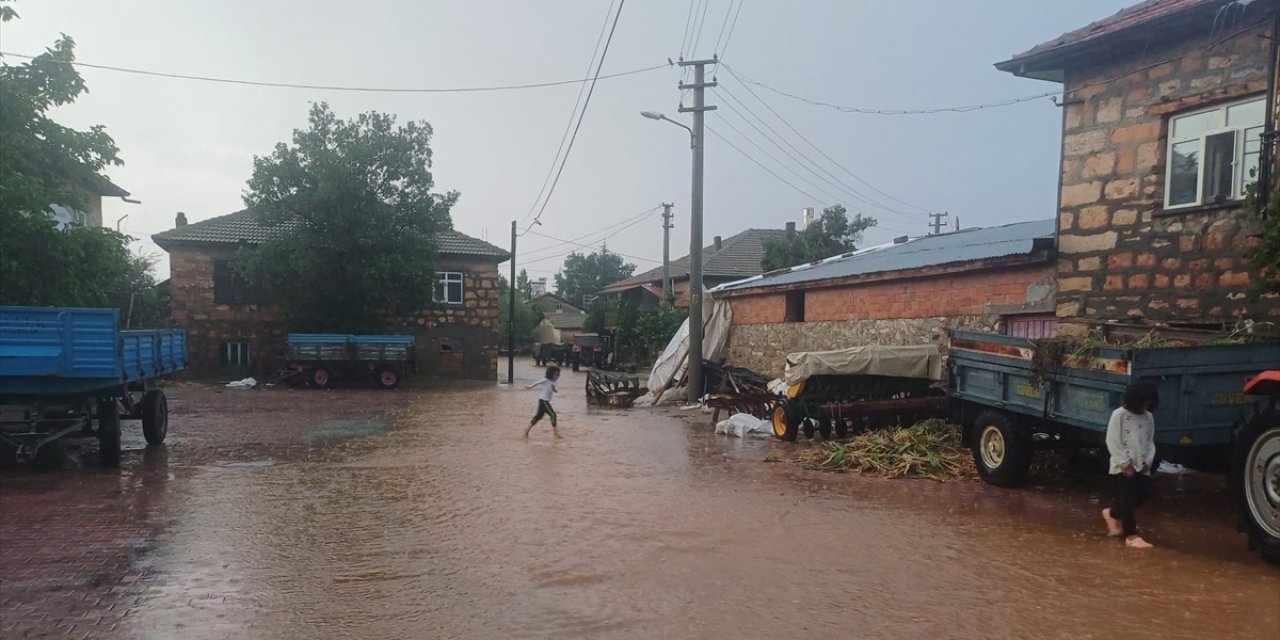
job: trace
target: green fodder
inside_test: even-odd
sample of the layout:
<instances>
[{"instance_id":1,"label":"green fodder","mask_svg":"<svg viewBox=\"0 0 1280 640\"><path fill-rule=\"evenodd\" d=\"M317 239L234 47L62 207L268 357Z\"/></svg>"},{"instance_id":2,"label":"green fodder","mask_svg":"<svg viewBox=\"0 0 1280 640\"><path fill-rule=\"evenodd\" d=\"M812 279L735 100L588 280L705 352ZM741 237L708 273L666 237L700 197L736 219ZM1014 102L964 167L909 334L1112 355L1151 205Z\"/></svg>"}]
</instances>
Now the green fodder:
<instances>
[{"instance_id":1,"label":"green fodder","mask_svg":"<svg viewBox=\"0 0 1280 640\"><path fill-rule=\"evenodd\" d=\"M910 427L874 430L860 435L847 443L826 443L820 448L803 452L793 461L802 467L831 471L846 471L891 478L927 478L939 481L975 477L976 473L970 453L961 443L960 428L939 419L925 420Z\"/></svg>"}]
</instances>

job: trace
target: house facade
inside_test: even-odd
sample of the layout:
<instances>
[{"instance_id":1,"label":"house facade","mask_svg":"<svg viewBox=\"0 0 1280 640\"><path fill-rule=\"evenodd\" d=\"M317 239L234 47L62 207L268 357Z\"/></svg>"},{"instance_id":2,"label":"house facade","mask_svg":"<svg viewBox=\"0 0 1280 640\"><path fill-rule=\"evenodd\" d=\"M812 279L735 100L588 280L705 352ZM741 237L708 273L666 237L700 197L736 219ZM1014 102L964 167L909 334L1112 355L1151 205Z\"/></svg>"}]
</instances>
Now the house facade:
<instances>
[{"instance_id":1,"label":"house facade","mask_svg":"<svg viewBox=\"0 0 1280 640\"><path fill-rule=\"evenodd\" d=\"M231 267L238 249L267 241L268 231L260 226L248 210L189 224L181 213L174 229L154 235L153 240L170 255L170 285L172 323L188 330L191 369L197 371L232 371L266 376L277 366L289 329L286 316L272 301L270 288L245 280ZM445 231L438 237L436 304L408 317L388 318L386 332L416 335L418 370L431 375L492 381L497 375L498 338L497 265L510 257L504 250L456 231Z\"/></svg>"},{"instance_id":2,"label":"house facade","mask_svg":"<svg viewBox=\"0 0 1280 640\"><path fill-rule=\"evenodd\" d=\"M585 310L556 295L545 292L535 296L534 301L543 313L543 318L534 331L534 342L540 344L560 344L572 342L578 333L582 333L587 315Z\"/></svg>"},{"instance_id":3,"label":"house facade","mask_svg":"<svg viewBox=\"0 0 1280 640\"><path fill-rule=\"evenodd\" d=\"M50 218L56 222L59 228L64 228L69 225L76 224L87 227L99 228L103 226L103 212L102 203L104 197L119 197L126 200L130 193L122 188L103 178L95 177L81 185L85 193L84 204L79 208L63 205L52 205L47 212Z\"/></svg>"},{"instance_id":4,"label":"house facade","mask_svg":"<svg viewBox=\"0 0 1280 640\"><path fill-rule=\"evenodd\" d=\"M1261 154L1269 76L1276 72L1268 50L1276 2L1232 2L1225 0L1151 0L1042 44L995 66L1016 75L1062 83L1064 92L1063 130L1058 221L1057 306L1058 329L1062 334L1079 336L1100 323L1171 327L1218 327L1246 318L1275 321L1280 319L1280 299L1273 295L1254 300L1250 295L1256 276L1242 254L1257 243L1255 221L1242 202Z\"/></svg>"},{"instance_id":5,"label":"house facade","mask_svg":"<svg viewBox=\"0 0 1280 640\"><path fill-rule=\"evenodd\" d=\"M997 331L1034 338L1050 336L1054 330L1055 282L1054 220L1044 220L923 237L880 246L718 287L711 295L729 300L732 311L728 363L779 376L787 353L826 350L865 345L935 344L946 350L948 330Z\"/></svg>"}]
</instances>

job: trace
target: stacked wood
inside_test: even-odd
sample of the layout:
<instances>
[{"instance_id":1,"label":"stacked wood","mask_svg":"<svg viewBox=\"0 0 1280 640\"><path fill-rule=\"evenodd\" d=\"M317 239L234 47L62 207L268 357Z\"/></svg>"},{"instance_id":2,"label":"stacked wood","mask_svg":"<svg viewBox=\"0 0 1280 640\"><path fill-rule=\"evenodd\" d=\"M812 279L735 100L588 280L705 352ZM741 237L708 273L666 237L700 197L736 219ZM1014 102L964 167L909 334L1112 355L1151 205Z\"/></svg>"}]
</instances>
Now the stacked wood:
<instances>
[{"instance_id":1,"label":"stacked wood","mask_svg":"<svg viewBox=\"0 0 1280 640\"><path fill-rule=\"evenodd\" d=\"M646 391L636 374L617 372L609 372L596 369L592 369L587 372L586 389L586 395L589 403L620 408L629 408L639 396L643 395Z\"/></svg>"}]
</instances>

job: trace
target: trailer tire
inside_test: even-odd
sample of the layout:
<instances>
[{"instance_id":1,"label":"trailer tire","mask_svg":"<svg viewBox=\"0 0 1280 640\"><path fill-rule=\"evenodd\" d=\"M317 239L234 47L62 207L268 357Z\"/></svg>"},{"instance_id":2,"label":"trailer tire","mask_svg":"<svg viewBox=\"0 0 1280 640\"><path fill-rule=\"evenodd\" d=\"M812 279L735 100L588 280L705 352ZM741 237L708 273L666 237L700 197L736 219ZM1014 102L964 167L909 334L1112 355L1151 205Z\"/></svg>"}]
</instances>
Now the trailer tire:
<instances>
[{"instance_id":1,"label":"trailer tire","mask_svg":"<svg viewBox=\"0 0 1280 640\"><path fill-rule=\"evenodd\" d=\"M832 424L837 421L834 417L830 419L822 419L818 420L817 429L818 432L822 437L824 441L831 439L832 431Z\"/></svg>"},{"instance_id":2,"label":"trailer tire","mask_svg":"<svg viewBox=\"0 0 1280 640\"><path fill-rule=\"evenodd\" d=\"M816 433L815 424L817 420L813 418L803 418L800 422L800 429L806 438L807 439L812 439Z\"/></svg>"},{"instance_id":3,"label":"trailer tire","mask_svg":"<svg viewBox=\"0 0 1280 640\"><path fill-rule=\"evenodd\" d=\"M849 426L847 421L843 418L839 418L834 421L835 422L834 426L836 437L842 440L847 438L849 433Z\"/></svg>"},{"instance_id":4,"label":"trailer tire","mask_svg":"<svg viewBox=\"0 0 1280 640\"><path fill-rule=\"evenodd\" d=\"M102 466L107 467L119 467L121 455L121 437L120 418L116 401L112 399L104 399L99 401L97 409L97 437L99 444L99 459Z\"/></svg>"},{"instance_id":5,"label":"trailer tire","mask_svg":"<svg viewBox=\"0 0 1280 640\"><path fill-rule=\"evenodd\" d=\"M326 367L318 367L308 372L308 382L313 388L320 389L326 389L330 387L332 383L332 374Z\"/></svg>"},{"instance_id":6,"label":"trailer tire","mask_svg":"<svg viewBox=\"0 0 1280 640\"><path fill-rule=\"evenodd\" d=\"M1236 438L1231 459L1231 489L1241 515L1241 528L1248 536L1249 549L1259 551L1265 560L1280 564L1280 411L1270 411L1255 415L1243 425Z\"/></svg>"},{"instance_id":7,"label":"trailer tire","mask_svg":"<svg viewBox=\"0 0 1280 640\"><path fill-rule=\"evenodd\" d=\"M401 373L396 369L392 367L385 367L377 372L376 380L380 388L389 390L397 388L400 384L401 380Z\"/></svg>"},{"instance_id":8,"label":"trailer tire","mask_svg":"<svg viewBox=\"0 0 1280 640\"><path fill-rule=\"evenodd\" d=\"M999 411L987 410L978 414L972 426L971 445L975 463L980 477L987 483L1004 487L1016 486L1024 480L1030 467L1032 448L1030 433L1026 427L1008 415Z\"/></svg>"},{"instance_id":9,"label":"trailer tire","mask_svg":"<svg viewBox=\"0 0 1280 640\"><path fill-rule=\"evenodd\" d=\"M142 402L142 425L144 437L149 445L158 445L163 443L167 435L168 421L168 413L167 398L163 391L157 389L148 391L144 394Z\"/></svg>"},{"instance_id":10,"label":"trailer tire","mask_svg":"<svg viewBox=\"0 0 1280 640\"><path fill-rule=\"evenodd\" d=\"M773 413L772 424L775 437L786 442L794 442L798 436L800 420L793 407L787 400L781 399L776 402Z\"/></svg>"}]
</instances>

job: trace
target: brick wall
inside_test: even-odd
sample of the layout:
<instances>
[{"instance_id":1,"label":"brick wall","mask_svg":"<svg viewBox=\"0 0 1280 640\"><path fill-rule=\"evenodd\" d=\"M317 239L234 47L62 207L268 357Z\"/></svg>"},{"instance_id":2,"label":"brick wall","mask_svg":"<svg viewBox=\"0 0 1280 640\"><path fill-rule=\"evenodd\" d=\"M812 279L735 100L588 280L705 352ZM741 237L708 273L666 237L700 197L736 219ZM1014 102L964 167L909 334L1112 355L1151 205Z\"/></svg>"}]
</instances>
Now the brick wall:
<instances>
[{"instance_id":1,"label":"brick wall","mask_svg":"<svg viewBox=\"0 0 1280 640\"><path fill-rule=\"evenodd\" d=\"M729 297L733 315L727 362L772 375L781 375L784 357L790 352L828 350L867 345L937 344L945 350L948 330L999 331L1001 315L1053 309L1055 268L1051 262L1036 265L944 273L920 277L896 276L823 288L805 289L805 322L784 322L787 292L779 291Z\"/></svg>"},{"instance_id":2,"label":"brick wall","mask_svg":"<svg viewBox=\"0 0 1280 640\"><path fill-rule=\"evenodd\" d=\"M1219 30L1205 28L1203 38L1166 44L1153 38L1145 52L1131 57L1112 56L1112 61L1068 72L1059 217L1058 308L1060 332L1079 336L1090 324L1111 320L1154 322L1221 323L1244 317L1280 319L1280 300L1273 296L1254 303L1247 298L1253 277L1241 254L1256 241L1250 215L1237 203L1191 211L1163 211L1168 121L1171 115L1265 93L1267 65L1266 25L1223 41Z\"/></svg>"}]
</instances>

